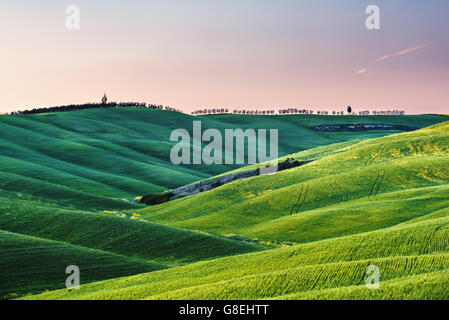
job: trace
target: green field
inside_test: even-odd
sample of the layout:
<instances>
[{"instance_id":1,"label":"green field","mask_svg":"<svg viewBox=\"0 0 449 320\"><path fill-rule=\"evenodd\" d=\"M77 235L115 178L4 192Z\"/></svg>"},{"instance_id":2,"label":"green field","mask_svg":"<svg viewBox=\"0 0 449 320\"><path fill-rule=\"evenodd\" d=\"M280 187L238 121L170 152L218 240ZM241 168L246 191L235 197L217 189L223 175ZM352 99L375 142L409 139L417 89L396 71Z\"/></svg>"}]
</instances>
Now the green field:
<instances>
[{"instance_id":1,"label":"green field","mask_svg":"<svg viewBox=\"0 0 449 320\"><path fill-rule=\"evenodd\" d=\"M325 154L307 152L290 155L299 160L317 159L307 165L268 176L261 176L238 181L207 192L138 211L145 219L185 228L203 230L219 234L233 234L251 238L302 243L387 227L445 208L449 204L447 182L449 175L449 150L447 124L428 129L365 141L335 150L334 146L319 149ZM329 154L326 149L333 150Z\"/></svg>"},{"instance_id":2,"label":"green field","mask_svg":"<svg viewBox=\"0 0 449 320\"><path fill-rule=\"evenodd\" d=\"M66 290L52 292L30 298L49 299L147 299L247 299L296 297L326 293L330 297L348 294L364 283L364 272L366 267L372 263L381 269L382 281L395 283L399 292L410 290L410 281L416 280L410 299L443 298L447 297L448 280L447 276L440 279L439 292L422 286L422 281L438 272L449 271L449 220L447 216L361 234L297 245L293 247L276 249L261 253L256 253L219 259L208 262L202 262L182 267L82 286L80 291L70 293ZM380 298L395 298L390 291L385 296L375 291L367 290L363 285L363 297Z\"/></svg>"},{"instance_id":3,"label":"green field","mask_svg":"<svg viewBox=\"0 0 449 320\"><path fill-rule=\"evenodd\" d=\"M192 129L192 121L201 119L203 129L216 128L220 130L242 128L279 128L279 153L284 155L336 142L376 137L394 133L394 131L343 132L331 133L313 131L309 126L332 123L387 123L424 127L447 120L442 116L354 117L327 117L298 115L288 116L246 116L228 115L194 118L190 116L166 111L128 108L94 109L71 112L18 116L0 116L0 189L40 200L74 208L91 210L106 209L128 209L138 207L132 200L136 197L181 186L235 169L236 166L215 165L211 166L174 166L169 157L174 142L170 142L170 131L180 128Z\"/></svg>"},{"instance_id":4,"label":"green field","mask_svg":"<svg viewBox=\"0 0 449 320\"><path fill-rule=\"evenodd\" d=\"M219 115L194 118L188 115L149 109L116 108L21 116L0 116L0 260L1 274L0 297L36 299L447 299L449 290L449 124L447 117L435 115L403 116L314 116L310 115L264 116ZM239 180L212 190L152 207L145 207L136 201L137 197L160 192L243 168L238 166L174 166L169 159L170 149L175 143L169 141L171 130L179 128L191 129L193 120L202 120L203 129L270 128L279 129L279 147L281 159L314 160L306 165L274 174ZM357 124L361 123L405 125L424 129L405 133L398 131L316 132L310 126L329 124ZM65 290L65 266L78 265L81 271L81 290ZM369 264L378 266L381 273L381 289L369 291L365 285L365 269Z\"/></svg>"}]
</instances>

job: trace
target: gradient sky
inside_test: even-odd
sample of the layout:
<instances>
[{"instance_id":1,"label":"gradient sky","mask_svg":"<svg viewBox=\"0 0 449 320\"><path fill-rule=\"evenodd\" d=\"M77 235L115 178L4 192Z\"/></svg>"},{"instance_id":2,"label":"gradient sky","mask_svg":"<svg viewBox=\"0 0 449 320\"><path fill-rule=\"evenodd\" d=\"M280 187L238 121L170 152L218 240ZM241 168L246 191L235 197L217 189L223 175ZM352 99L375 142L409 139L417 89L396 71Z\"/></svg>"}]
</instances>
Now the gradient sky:
<instances>
[{"instance_id":1,"label":"gradient sky","mask_svg":"<svg viewBox=\"0 0 449 320\"><path fill-rule=\"evenodd\" d=\"M0 6L0 113L27 108L99 101L105 91L113 101L139 101L173 106L188 112L198 108L212 107L247 108L307 107L312 109L342 110L350 104L357 110L399 108L411 113L449 113L449 0L342 0L338 1L264 0L126 0L69 1L53 0L2 0ZM381 31L370 31L365 28L365 7L372 4L381 8ZM65 7L72 4L78 5L81 12L81 30L71 31L65 28Z\"/></svg>"}]
</instances>

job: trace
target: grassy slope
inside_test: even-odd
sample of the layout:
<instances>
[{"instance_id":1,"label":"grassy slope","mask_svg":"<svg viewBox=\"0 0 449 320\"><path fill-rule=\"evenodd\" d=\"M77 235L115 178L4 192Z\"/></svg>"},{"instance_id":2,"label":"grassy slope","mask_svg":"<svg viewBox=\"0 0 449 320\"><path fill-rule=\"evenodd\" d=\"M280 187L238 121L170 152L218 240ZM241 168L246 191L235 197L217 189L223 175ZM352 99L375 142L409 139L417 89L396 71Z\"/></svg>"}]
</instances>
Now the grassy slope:
<instances>
[{"instance_id":1,"label":"grassy slope","mask_svg":"<svg viewBox=\"0 0 449 320\"><path fill-rule=\"evenodd\" d=\"M284 235L288 225L295 230L308 222L310 231L309 238L315 233L319 236L302 242L313 241L291 247L212 260L167 270L86 285L79 291L70 293L64 290L31 297L35 299L242 299L279 298L409 298L422 299L447 297L449 286L449 216L447 196L449 176L445 164L448 150L449 122L417 132L398 135L360 143L334 152L309 166L272 176L260 177L251 183L240 186L255 189L262 188L268 180L279 178L275 181L281 190L289 187L289 176L294 175L293 181L319 181L324 172L333 172L337 177L343 174L347 181L341 188L355 200L338 203L330 203L324 194L309 206L316 208L281 218L287 220L279 232L273 232L277 225L265 229L263 234L272 231L269 237ZM389 170L388 181L382 192L370 200L357 182L360 172L371 168ZM377 265L381 272L381 291L371 292L363 286L365 278L364 271L369 264ZM302 229L287 236L296 239L308 230ZM278 218L263 213L259 215L279 223ZM235 190L235 184L219 188ZM308 219L316 214L321 215L313 221ZM381 211L391 211L395 214L385 214ZM252 213L257 215L262 206ZM206 194L190 197L195 199ZM231 201L232 192L228 190Z\"/></svg>"},{"instance_id":2,"label":"grassy slope","mask_svg":"<svg viewBox=\"0 0 449 320\"><path fill-rule=\"evenodd\" d=\"M382 285L385 281L419 275L425 279L434 272L449 270L449 221L447 217L397 226L367 233L326 240L263 252L223 258L211 261L197 263L182 267L86 285L76 292L69 292L62 290L31 297L33 299L199 299L255 299L281 297L288 295L314 294L320 290L353 286L364 284L366 267L371 264L377 265L381 273ZM432 293L440 297L448 292L449 283L447 277L441 279L438 292ZM416 291L414 298L426 298L426 294ZM379 294L377 298L387 298L392 296ZM368 291L365 286L359 290Z\"/></svg>"},{"instance_id":3,"label":"grassy slope","mask_svg":"<svg viewBox=\"0 0 449 320\"><path fill-rule=\"evenodd\" d=\"M187 115L157 110L116 108L105 110L97 109L60 113L20 116L0 116L0 189L7 191L33 196L44 201L86 210L123 209L137 208L136 204L128 201L135 197L180 186L234 169L234 166L173 166L169 159L170 149L175 144L169 141L171 130L179 128L191 129L193 120L202 120L203 129L216 128L222 131L226 128L279 128L280 141L279 150L282 155L336 142L382 136L393 133L389 131L354 133L321 133L312 131L309 126L330 123L380 123L399 124L423 127L443 121L446 117L433 115L394 117L327 117L302 115L283 117L222 115L196 118Z\"/></svg>"},{"instance_id":4,"label":"grassy slope","mask_svg":"<svg viewBox=\"0 0 449 320\"><path fill-rule=\"evenodd\" d=\"M166 268L165 266L104 251L91 249L80 246L76 246L61 242L51 241L0 230L0 249L2 253L0 257L0 298L11 297L32 293L39 293L45 290L51 290L65 288L65 280L68 276L65 272L67 265L76 265L82 270L80 274L83 284L96 281L158 270Z\"/></svg>"},{"instance_id":5,"label":"grassy slope","mask_svg":"<svg viewBox=\"0 0 449 320\"><path fill-rule=\"evenodd\" d=\"M264 247L194 232L156 224L138 220L138 217L126 218L119 217L111 213L95 213L84 211L70 210L53 206L44 205L31 201L14 201L7 198L0 198L0 229L63 242L106 251L167 265L172 266L229 255L251 252L265 249Z\"/></svg>"},{"instance_id":6,"label":"grassy slope","mask_svg":"<svg viewBox=\"0 0 449 320\"><path fill-rule=\"evenodd\" d=\"M65 276L64 271L67 266L73 264L80 267L83 284L94 281L136 274L225 256L264 250L266 247L227 239L138 220L138 217L124 218L112 213L95 213L65 208L34 201L0 196L0 269L2 270L0 290L0 298L31 293L38 293L64 287Z\"/></svg>"},{"instance_id":7,"label":"grassy slope","mask_svg":"<svg viewBox=\"0 0 449 320\"><path fill-rule=\"evenodd\" d=\"M71 249L75 247L124 259L109 262L122 265L123 273L103 272L99 277L87 267L82 268L90 274L85 279L95 280L140 272L132 267L127 259L134 259L153 266L161 263L172 266L229 255L262 250L261 247L136 220L120 218L101 211L114 211L141 207L129 201L137 195L160 191L212 176L236 168L220 166L200 167L174 167L167 159L171 145L168 141L170 130L181 127L191 128L193 117L154 110L115 109L110 111L94 110L55 114L14 117L0 117L0 176L0 229L40 237L32 241L55 240ZM306 116L272 117L213 116L201 118L204 128L280 128L280 150L282 154L336 142L387 135L394 132L338 133L318 133L310 130L308 126L326 123L383 123L412 125L421 127L447 119L437 116L385 117L328 117ZM34 292L48 288L62 287L55 272L42 283L42 274L22 284L26 292ZM338 145L307 151L301 154L302 158L330 157L346 151L342 148L354 145L354 140ZM245 217L238 213L227 220L239 219L244 227L239 234L256 238L258 230L250 230L249 226L262 227L265 220L255 215L257 223L249 223ZM35 259L28 249L28 237L18 234L16 258ZM49 248L48 259L40 260L41 269L53 270L56 255L66 256L65 248L59 252ZM9 278L17 278L29 271L29 265L7 270ZM229 190L228 198L234 205L242 201L241 186L236 190ZM199 230L219 231L220 224L227 228L226 220L218 219L212 229L206 217L207 227L201 224ZM291 186L291 181L283 179L268 182L281 189ZM173 273L188 271L190 276L195 269L173 268ZM182 216L170 216L170 224L177 225ZM343 230L332 235L324 233L324 238L351 233ZM267 188L261 183L250 195L260 198L257 188ZM283 241L278 235L271 234L265 239ZM425 182L420 187L438 187L438 182L431 184ZM4 292L10 293L19 287L10 286ZM204 208L218 203L203 201ZM425 218L424 214L415 214L412 218ZM398 218L391 225L407 220ZM227 274L221 281L233 278ZM228 270L226 266L217 266L221 270ZM264 257L257 264L265 265ZM218 207L225 207L228 203L222 202ZM221 262L217 259L203 264ZM429 219L422 222L430 223L436 219ZM195 223L186 227L194 230ZM5 260L8 267L15 264ZM237 269L229 269L229 273L235 273ZM429 211L440 208L434 205ZM279 217L269 217L274 221ZM200 279L203 271L198 272Z\"/></svg>"},{"instance_id":8,"label":"grassy slope","mask_svg":"<svg viewBox=\"0 0 449 320\"><path fill-rule=\"evenodd\" d=\"M261 176L238 181L207 192L138 211L145 219L170 225L221 234L236 234L240 236L268 240L296 242L307 242L387 227L445 208L449 203L447 199L449 172L449 122L419 131L365 141L335 150L334 146L292 155L298 159L318 158L318 160L305 166L285 171L269 176ZM422 209L414 211L417 206Z\"/></svg>"},{"instance_id":9,"label":"grassy slope","mask_svg":"<svg viewBox=\"0 0 449 320\"><path fill-rule=\"evenodd\" d=\"M423 274L410 276L384 281L378 290L366 290L366 285L350 286L340 288L328 289L314 291L277 297L277 299L286 300L378 300L382 299L409 300L449 300L449 269L441 271L430 272Z\"/></svg>"}]
</instances>

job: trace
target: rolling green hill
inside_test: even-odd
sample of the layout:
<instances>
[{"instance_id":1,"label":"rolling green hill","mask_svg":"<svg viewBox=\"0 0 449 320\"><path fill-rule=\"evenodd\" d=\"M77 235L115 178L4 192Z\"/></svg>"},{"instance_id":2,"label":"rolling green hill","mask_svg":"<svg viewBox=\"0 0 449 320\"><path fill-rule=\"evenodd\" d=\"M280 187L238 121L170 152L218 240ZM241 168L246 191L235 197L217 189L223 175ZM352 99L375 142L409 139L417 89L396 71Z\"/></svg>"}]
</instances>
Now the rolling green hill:
<instances>
[{"instance_id":1,"label":"rolling green hill","mask_svg":"<svg viewBox=\"0 0 449 320\"><path fill-rule=\"evenodd\" d=\"M0 265L4 271L0 296L12 298L64 287L66 265L79 264L81 271L82 289L75 291L59 290L25 297L31 299L258 299L357 298L445 298L449 283L445 272L449 271L449 168L449 122L445 116L343 117L299 115L291 116L246 116L228 115L197 117L157 110L116 108L108 110L87 110L62 113L0 117ZM236 166L173 166L169 159L171 129L192 127L192 120L201 120L204 128L279 128L281 157L313 161L303 166L269 175L239 180L212 190L152 207L144 207L135 201L136 197L162 191L244 168ZM427 128L400 134L396 131L317 132L311 126L355 123L400 125ZM382 275L382 290L369 293L364 285L365 269L370 263L378 266ZM436 284L435 290L429 290L428 284Z\"/></svg>"},{"instance_id":2,"label":"rolling green hill","mask_svg":"<svg viewBox=\"0 0 449 320\"><path fill-rule=\"evenodd\" d=\"M113 213L96 213L84 211L69 210L57 207L43 206L33 202L25 201L14 201L0 197L0 230L19 233L37 237L60 241L89 248L97 249L170 266L189 263L196 261L235 254L263 250L265 247L175 228L139 220L138 216L120 217Z\"/></svg>"},{"instance_id":3,"label":"rolling green hill","mask_svg":"<svg viewBox=\"0 0 449 320\"><path fill-rule=\"evenodd\" d=\"M445 217L437 219L397 226L376 231L326 240L263 252L223 258L211 261L197 263L182 267L86 285L76 292L62 290L29 297L33 299L236 299L295 298L320 296L324 298L351 297L351 291L357 289L363 292L361 298L395 298L395 292L402 292L398 297L422 299L433 297L446 298L449 284L447 276L441 277L439 285L431 290L421 284L428 279L434 283L437 272L449 272L449 218ZM385 291L370 291L365 286L365 270L368 265L377 265L381 274L381 288L386 285ZM390 292L386 289L395 285L395 291ZM414 294L405 295L409 289ZM357 294L351 298L359 298Z\"/></svg>"},{"instance_id":4,"label":"rolling green hill","mask_svg":"<svg viewBox=\"0 0 449 320\"><path fill-rule=\"evenodd\" d=\"M82 272L81 276L84 283L147 272L166 268L166 266L104 251L92 249L80 246L76 246L61 242L53 241L7 232L0 230L0 267L2 271L0 277L0 298L13 298L21 295L41 292L45 290L51 290L65 288L65 282L68 275L65 272L67 266L72 265L78 266Z\"/></svg>"},{"instance_id":5,"label":"rolling green hill","mask_svg":"<svg viewBox=\"0 0 449 320\"><path fill-rule=\"evenodd\" d=\"M266 250L268 247L218 237L156 224L140 220L138 216L128 216L119 212L110 212L98 213L64 208L35 201L0 197L0 251L2 255L0 262L3 275L0 297L15 294L39 293L47 289L64 288L65 267L72 264L77 265L82 270L84 283L145 272L231 255Z\"/></svg>"},{"instance_id":6,"label":"rolling green hill","mask_svg":"<svg viewBox=\"0 0 449 320\"><path fill-rule=\"evenodd\" d=\"M331 143L388 135L398 131L334 132L316 132L310 128L315 125L341 123L384 123L424 127L447 120L444 116L431 115L387 117L377 116L369 117L347 116L342 117L303 115L281 116L245 116L231 115L196 117L165 111L135 108L112 108L107 110L94 109L69 112L14 116L0 116L0 189L6 191L69 207L87 210L131 209L140 207L132 200L136 197L178 187L235 169L236 166L215 165L211 166L174 166L169 158L171 148L176 143L170 142L171 131L178 128L192 129L192 121L201 119L203 129L212 128L220 129L279 128L279 153L284 155Z\"/></svg>"},{"instance_id":7,"label":"rolling green hill","mask_svg":"<svg viewBox=\"0 0 449 320\"><path fill-rule=\"evenodd\" d=\"M417 131L365 141L338 149L331 146L292 155L297 160L317 159L312 163L272 175L254 177L237 181L213 190L160 205L136 211L146 219L179 227L226 235L230 234L269 241L302 243L388 227L447 207L449 203L447 198L449 173L449 122Z\"/></svg>"}]
</instances>

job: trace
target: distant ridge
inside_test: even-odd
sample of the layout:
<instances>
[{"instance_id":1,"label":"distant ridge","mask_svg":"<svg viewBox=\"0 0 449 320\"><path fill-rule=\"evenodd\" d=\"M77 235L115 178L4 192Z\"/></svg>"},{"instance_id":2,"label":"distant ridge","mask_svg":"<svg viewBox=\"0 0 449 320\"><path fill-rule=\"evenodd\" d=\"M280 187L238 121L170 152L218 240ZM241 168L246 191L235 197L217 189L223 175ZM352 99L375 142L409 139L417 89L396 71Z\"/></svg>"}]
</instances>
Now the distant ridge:
<instances>
[{"instance_id":1,"label":"distant ridge","mask_svg":"<svg viewBox=\"0 0 449 320\"><path fill-rule=\"evenodd\" d=\"M101 103L88 103L79 105L73 104L74 105L57 106L53 107L35 108L30 110L14 111L9 114L14 115L39 114L45 113L62 112L66 112L82 110L91 109L117 108L141 108L156 109L176 112L183 113L182 111L168 106L150 104L139 102L103 102Z\"/></svg>"}]
</instances>

